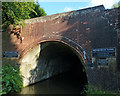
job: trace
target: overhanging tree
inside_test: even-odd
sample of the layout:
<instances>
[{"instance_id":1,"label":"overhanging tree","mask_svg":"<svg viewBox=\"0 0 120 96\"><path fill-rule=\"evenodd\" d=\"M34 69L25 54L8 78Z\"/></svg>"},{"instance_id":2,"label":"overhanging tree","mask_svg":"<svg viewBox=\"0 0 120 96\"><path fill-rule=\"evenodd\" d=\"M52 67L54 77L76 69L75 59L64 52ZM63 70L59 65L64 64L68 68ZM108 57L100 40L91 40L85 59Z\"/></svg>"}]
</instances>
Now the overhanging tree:
<instances>
[{"instance_id":1,"label":"overhanging tree","mask_svg":"<svg viewBox=\"0 0 120 96\"><path fill-rule=\"evenodd\" d=\"M119 2L115 4L111 7L116 8L120 7L120 0Z\"/></svg>"},{"instance_id":2,"label":"overhanging tree","mask_svg":"<svg viewBox=\"0 0 120 96\"><path fill-rule=\"evenodd\" d=\"M17 25L19 22L20 21L24 22L25 19L28 19L36 17L45 16L46 16L46 15L45 11L41 8L40 9L40 5L38 3L32 2L3 2L2 5L2 20L3 28L6 29L10 24Z\"/></svg>"}]
</instances>

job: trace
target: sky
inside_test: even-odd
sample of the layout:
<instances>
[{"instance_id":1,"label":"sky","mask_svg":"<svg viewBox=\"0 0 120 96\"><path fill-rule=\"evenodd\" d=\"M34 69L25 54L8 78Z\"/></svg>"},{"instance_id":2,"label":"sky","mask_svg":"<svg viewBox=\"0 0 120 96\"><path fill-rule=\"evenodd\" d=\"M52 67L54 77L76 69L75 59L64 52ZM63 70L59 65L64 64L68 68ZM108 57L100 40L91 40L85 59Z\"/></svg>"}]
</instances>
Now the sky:
<instances>
[{"instance_id":1,"label":"sky","mask_svg":"<svg viewBox=\"0 0 120 96\"><path fill-rule=\"evenodd\" d=\"M39 3L41 8L43 8L47 14L48 15L50 15L60 13L71 11L76 10L82 9L86 8L100 5L105 5L103 6L107 9L110 9L112 6L114 4L120 1L120 0L56 0L58 1L54 0L38 0Z\"/></svg>"}]
</instances>

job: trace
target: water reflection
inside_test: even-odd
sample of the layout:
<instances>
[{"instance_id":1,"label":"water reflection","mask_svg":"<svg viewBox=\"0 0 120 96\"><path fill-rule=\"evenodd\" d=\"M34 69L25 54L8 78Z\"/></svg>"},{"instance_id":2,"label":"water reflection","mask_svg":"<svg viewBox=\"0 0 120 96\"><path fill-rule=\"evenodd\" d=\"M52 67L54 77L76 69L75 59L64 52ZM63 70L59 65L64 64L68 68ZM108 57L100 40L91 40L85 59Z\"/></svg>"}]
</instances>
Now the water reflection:
<instances>
[{"instance_id":1,"label":"water reflection","mask_svg":"<svg viewBox=\"0 0 120 96\"><path fill-rule=\"evenodd\" d=\"M39 82L35 84L22 89L22 91L18 94L80 94L83 88L82 84L77 79L73 78L73 75L75 75L70 72L66 72L68 73L61 74L57 76L55 76L46 80Z\"/></svg>"}]
</instances>

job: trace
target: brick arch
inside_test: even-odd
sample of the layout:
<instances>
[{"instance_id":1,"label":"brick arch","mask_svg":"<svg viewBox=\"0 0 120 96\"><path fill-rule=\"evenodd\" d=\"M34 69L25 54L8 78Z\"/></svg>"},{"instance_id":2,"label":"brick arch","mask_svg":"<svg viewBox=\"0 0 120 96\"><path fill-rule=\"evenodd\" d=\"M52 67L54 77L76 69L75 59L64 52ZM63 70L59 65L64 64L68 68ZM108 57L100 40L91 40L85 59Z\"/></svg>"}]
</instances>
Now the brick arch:
<instances>
[{"instance_id":1,"label":"brick arch","mask_svg":"<svg viewBox=\"0 0 120 96\"><path fill-rule=\"evenodd\" d=\"M72 40L68 38L63 36L51 35L52 36L48 35L50 36L44 36L37 41L33 43L33 44L26 47L21 53L20 60L18 61L22 62L21 61L28 52L36 46L40 44L41 43L45 42L52 41L60 42L68 46L74 50L81 60L82 63L87 64L90 62L89 57L83 48L78 44Z\"/></svg>"},{"instance_id":2,"label":"brick arch","mask_svg":"<svg viewBox=\"0 0 120 96\"><path fill-rule=\"evenodd\" d=\"M28 49L23 51L24 53L23 57L21 59L20 71L24 78L23 79L23 86L28 86L26 85L32 84L39 81L43 80L43 79L42 77L35 77L31 75L34 74L34 72L38 72L35 70L41 70L39 69L35 69L40 67L37 66L40 66L45 63L47 59L45 59L46 57L50 59L52 57L47 57L49 56L53 56L50 54L53 54L49 51L47 52L50 52L49 55L47 56L45 55L45 58L42 54L42 58L40 57L41 55L40 55L42 51L43 48L43 50L47 47L46 46L52 46L50 45L49 45L45 44L45 47L43 46L43 47L41 45L43 44L44 45L45 42L47 42L49 43L47 44L51 44L49 42L53 42L51 43L58 42L56 43L61 46L65 45L64 46L63 48L62 46L62 50L64 50L64 47L67 52L67 54L70 54L68 53L69 51L70 53L71 54L77 55L75 56L75 60L79 60L78 62L76 61L77 63L78 64L80 63L80 67L79 67L81 71L79 71L84 73L79 73L82 75L79 75L84 77L79 77L79 76L77 77L82 78L86 80L83 80L85 84L88 82L86 70L86 65L89 61L87 55L85 55L85 51L82 49L83 48L71 40L65 37L59 36L44 36L43 38L36 42L32 45L27 48L24 49ZM70 56L71 59L71 55L69 55L67 55L68 57L68 58L65 57L65 58L67 61L67 62L71 62L71 61L72 60L68 59L69 57ZM51 50L53 52L54 49L53 50L49 49L47 50ZM46 55L47 54L46 51L44 51L45 53ZM56 61L53 61L54 65ZM44 79L48 78L50 77L45 77ZM70 65L68 68L73 65L71 65L72 63ZM59 65L59 60L57 61ZM49 75L50 74L52 73L50 71ZM79 66L78 65L74 65L75 66ZM37 76L40 75L39 73ZM39 55L37 55L37 54L39 53ZM41 60L39 61L39 58ZM54 73L54 74L58 75L55 73ZM51 78L52 75L50 75ZM35 51L38 50L40 51ZM38 59L36 59L34 58L37 58ZM40 62L41 62L42 63L38 63ZM32 67L27 67L30 66ZM57 47L53 47L55 48ZM36 55L38 56L36 57ZM44 70L43 68L42 70ZM79 59L76 59L77 58ZM48 64L49 66L49 63ZM66 63L68 65L69 63L68 64ZM85 71L82 71L83 70ZM38 73L35 73L36 74ZM36 78L38 79L35 79Z\"/></svg>"}]
</instances>

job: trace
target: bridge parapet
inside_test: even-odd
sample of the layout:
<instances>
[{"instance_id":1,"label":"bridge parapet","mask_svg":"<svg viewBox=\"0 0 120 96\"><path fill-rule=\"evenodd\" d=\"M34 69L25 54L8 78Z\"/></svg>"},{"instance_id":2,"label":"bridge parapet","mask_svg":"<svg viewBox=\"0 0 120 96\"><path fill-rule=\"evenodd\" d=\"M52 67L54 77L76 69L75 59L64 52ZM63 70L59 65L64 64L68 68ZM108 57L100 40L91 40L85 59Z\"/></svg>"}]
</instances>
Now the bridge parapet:
<instances>
[{"instance_id":1,"label":"bridge parapet","mask_svg":"<svg viewBox=\"0 0 120 96\"><path fill-rule=\"evenodd\" d=\"M62 13L48 16L40 17L35 18L26 20L25 23L33 23L42 22L46 22L50 20L50 21L54 19L62 18L69 17L71 18L77 15L82 14L86 14L90 12L100 11L104 11L105 9L103 5L99 6L83 9L74 11Z\"/></svg>"}]
</instances>

